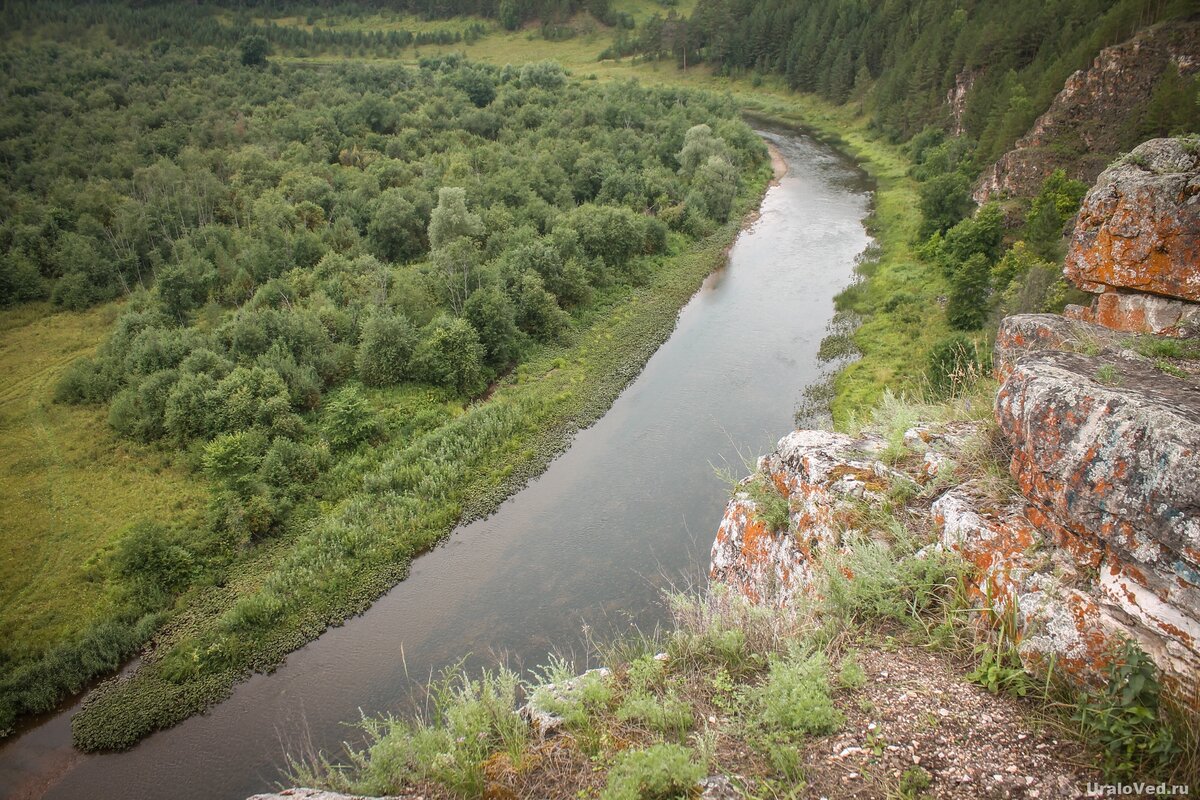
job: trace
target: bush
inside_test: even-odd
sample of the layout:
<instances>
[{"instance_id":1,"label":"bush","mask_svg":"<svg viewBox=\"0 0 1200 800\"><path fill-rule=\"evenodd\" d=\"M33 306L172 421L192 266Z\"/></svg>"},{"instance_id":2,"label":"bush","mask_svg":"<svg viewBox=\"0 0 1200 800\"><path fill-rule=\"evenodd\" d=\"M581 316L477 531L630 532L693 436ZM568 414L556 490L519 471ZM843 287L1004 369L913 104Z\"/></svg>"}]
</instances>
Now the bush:
<instances>
[{"instance_id":1,"label":"bush","mask_svg":"<svg viewBox=\"0 0 1200 800\"><path fill-rule=\"evenodd\" d=\"M355 361L356 370L360 380L367 386L382 387L396 384L414 377L412 360L420 338L416 329L404 315L380 313L368 320L364 326Z\"/></svg>"},{"instance_id":2,"label":"bush","mask_svg":"<svg viewBox=\"0 0 1200 800\"><path fill-rule=\"evenodd\" d=\"M810 655L772 659L766 682L749 691L747 696L752 711L751 720L758 733L766 737L794 743L805 735L822 735L834 732L843 724L844 717L833 704L828 677L829 666L823 652Z\"/></svg>"},{"instance_id":3,"label":"bush","mask_svg":"<svg viewBox=\"0 0 1200 800\"><path fill-rule=\"evenodd\" d=\"M691 797L695 792L698 782L705 777L705 767L696 761L691 750L676 744L656 744L644 750L626 751L619 756L609 772L605 788L600 796L602 800L673 800Z\"/></svg>"},{"instance_id":4,"label":"bush","mask_svg":"<svg viewBox=\"0 0 1200 800\"><path fill-rule=\"evenodd\" d=\"M117 391L121 381L121 371L119 366L113 359L104 357L94 358L82 357L71 363L56 386L54 396L56 401L71 404L91 404L107 402Z\"/></svg>"},{"instance_id":5,"label":"bush","mask_svg":"<svg viewBox=\"0 0 1200 800\"><path fill-rule=\"evenodd\" d=\"M335 394L326 404L323 415L323 432L333 450L340 451L351 449L380 435L382 428L379 418L361 392L355 386L346 386Z\"/></svg>"},{"instance_id":6,"label":"bush","mask_svg":"<svg viewBox=\"0 0 1200 800\"><path fill-rule=\"evenodd\" d=\"M519 354L522 336L516 321L516 307L508 296L495 286L475 291L467 301L464 311L465 317L477 331L484 350L486 363L497 369L503 369L516 360Z\"/></svg>"},{"instance_id":7,"label":"bush","mask_svg":"<svg viewBox=\"0 0 1200 800\"><path fill-rule=\"evenodd\" d=\"M163 593L174 594L186 586L194 576L195 564L192 554L180 544L168 528L156 522L142 522L134 525L120 538L112 559L114 572L134 587L144 607L152 607L158 604Z\"/></svg>"},{"instance_id":8,"label":"bush","mask_svg":"<svg viewBox=\"0 0 1200 800\"><path fill-rule=\"evenodd\" d=\"M166 433L165 418L168 399L179 377L176 369L158 370L135 387L129 387L118 393L111 404L108 419L111 426L122 436L139 441L148 442L160 438Z\"/></svg>"},{"instance_id":9,"label":"bush","mask_svg":"<svg viewBox=\"0 0 1200 800\"><path fill-rule=\"evenodd\" d=\"M919 193L919 206L923 219L919 235L923 239L939 232L944 233L966 216L973 206L968 178L958 173L952 173L935 177L920 185Z\"/></svg>"},{"instance_id":10,"label":"bush","mask_svg":"<svg viewBox=\"0 0 1200 800\"><path fill-rule=\"evenodd\" d=\"M414 357L418 372L427 381L435 385L453 389L469 397L483 390L485 384L483 368L484 349L474 328L464 319L442 315L425 327Z\"/></svg>"},{"instance_id":11,"label":"bush","mask_svg":"<svg viewBox=\"0 0 1200 800\"><path fill-rule=\"evenodd\" d=\"M721 156L712 156L696 170L686 202L689 208L693 208L716 222L725 223L729 218L738 189L738 175L734 166Z\"/></svg>"}]
</instances>

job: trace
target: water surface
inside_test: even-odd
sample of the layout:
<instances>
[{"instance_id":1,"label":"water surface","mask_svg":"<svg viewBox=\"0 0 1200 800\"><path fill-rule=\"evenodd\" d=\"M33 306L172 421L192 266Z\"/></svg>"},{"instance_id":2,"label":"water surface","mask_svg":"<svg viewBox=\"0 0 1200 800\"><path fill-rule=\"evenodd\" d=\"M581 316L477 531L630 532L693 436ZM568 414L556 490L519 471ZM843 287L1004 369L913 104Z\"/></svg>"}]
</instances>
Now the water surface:
<instances>
[{"instance_id":1,"label":"water surface","mask_svg":"<svg viewBox=\"0 0 1200 800\"><path fill-rule=\"evenodd\" d=\"M0 796L110 800L243 798L279 782L285 747L333 750L358 733L344 722L405 707L417 684L468 654L468 665L491 664L498 655L517 667L542 664L551 648L574 653L581 668L586 655L584 627L606 634L636 624L649 627L662 620L660 588L700 581L729 489L713 467L744 475L744 459L766 451L789 429L803 389L820 378L816 352L833 313L832 297L851 281L854 258L869 241L862 224L868 209L868 183L852 163L826 146L795 132L762 132L782 152L790 171L764 198L760 219L738 237L725 267L712 275L679 316L677 329L603 418L581 434L542 476L509 500L492 517L461 528L441 547L415 561L411 575L363 614L297 651L274 674L253 676L210 712L152 736L127 753L82 755L69 747L69 708L0 748Z\"/></svg>"}]
</instances>

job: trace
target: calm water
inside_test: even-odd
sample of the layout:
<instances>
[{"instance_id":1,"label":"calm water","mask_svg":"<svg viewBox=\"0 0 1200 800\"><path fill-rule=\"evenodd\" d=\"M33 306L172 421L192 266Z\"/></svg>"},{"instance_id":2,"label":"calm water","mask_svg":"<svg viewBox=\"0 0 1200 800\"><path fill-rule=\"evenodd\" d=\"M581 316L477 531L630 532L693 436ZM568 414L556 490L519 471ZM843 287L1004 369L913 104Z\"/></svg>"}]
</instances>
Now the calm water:
<instances>
[{"instance_id":1,"label":"calm water","mask_svg":"<svg viewBox=\"0 0 1200 800\"><path fill-rule=\"evenodd\" d=\"M708 553L729 490L712 467L744 473L743 458L764 452L789 429L803 388L819 378L816 352L833 312L832 297L851 280L854 258L869 242L862 225L869 204L865 177L841 155L801 134L763 132L781 149L790 173L765 196L760 220L738 238L725 268L713 274L680 315L677 329L601 421L582 433L542 477L504 504L495 516L459 529L445 545L415 561L411 576L361 615L291 655L275 674L254 676L209 713L152 736L127 753L85 756L70 749L69 709L0 748L0 796L132 800L143 798L240 798L275 786L285 749L310 744L330 752L357 734L345 721L404 707L416 685L465 654L473 666L490 662L499 654L514 666L536 666L555 646L584 660L583 628L604 632L660 622L659 590L666 584L696 583L707 569Z\"/></svg>"}]
</instances>

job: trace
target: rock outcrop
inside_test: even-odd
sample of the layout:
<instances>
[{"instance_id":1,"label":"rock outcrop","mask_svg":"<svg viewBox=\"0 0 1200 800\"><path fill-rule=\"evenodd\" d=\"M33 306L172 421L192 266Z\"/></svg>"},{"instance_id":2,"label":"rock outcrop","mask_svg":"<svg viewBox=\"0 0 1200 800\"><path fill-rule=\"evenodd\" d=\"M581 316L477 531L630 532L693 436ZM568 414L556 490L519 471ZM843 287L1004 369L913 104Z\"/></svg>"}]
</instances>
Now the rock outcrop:
<instances>
[{"instance_id":1,"label":"rock outcrop","mask_svg":"<svg viewBox=\"0 0 1200 800\"><path fill-rule=\"evenodd\" d=\"M1097 293L1117 288L1126 289L1200 302L1200 143L1187 143L1178 139L1156 139L1145 142L1103 173L1086 196L1078 215L1064 272L1080 288Z\"/></svg>"},{"instance_id":2,"label":"rock outcrop","mask_svg":"<svg viewBox=\"0 0 1200 800\"><path fill-rule=\"evenodd\" d=\"M1064 268L1065 275L1080 288L1098 294L1090 309L1071 309L1072 316L1124 331L1180 335L1189 325L1200 325L1200 145L1176 139L1156 139L1144 143L1104 172L1086 196L1078 216Z\"/></svg>"},{"instance_id":3,"label":"rock outcrop","mask_svg":"<svg viewBox=\"0 0 1200 800\"><path fill-rule=\"evenodd\" d=\"M779 606L790 603L813 582L814 553L822 547L839 547L842 537L853 532L853 508L856 502L881 500L895 472L878 459L887 446L879 436L856 438L843 434L814 430L797 430L782 439L773 453L758 460L759 475L746 479L729 502L711 551L710 578L728 585L754 601ZM746 489L754 480L765 481L788 502L788 528L773 530Z\"/></svg>"},{"instance_id":4,"label":"rock outcrop","mask_svg":"<svg viewBox=\"0 0 1200 800\"><path fill-rule=\"evenodd\" d=\"M1029 132L979 178L973 195L980 205L997 196L1033 196L1051 172L1062 167L1071 178L1092 182L1113 156L1130 146L1126 123L1150 97L1158 80L1169 64L1175 64L1181 75L1190 76L1200 70L1200 21L1176 21L1145 29L1126 42L1101 50L1088 69L1078 70L1069 77L1047 111L1038 118Z\"/></svg>"},{"instance_id":5,"label":"rock outcrop","mask_svg":"<svg viewBox=\"0 0 1200 800\"><path fill-rule=\"evenodd\" d=\"M1119 629L1138 641L1166 672L1190 683L1200 672L1200 467L1200 386L1165 373L1146 363L1110 355L1088 356L1075 353L1041 352L1019 358L998 393L995 413L1002 432L1013 447L1011 471L1027 501L1026 516L1078 560L1098 571L1093 594L1104 628Z\"/></svg>"},{"instance_id":6,"label":"rock outcrop","mask_svg":"<svg viewBox=\"0 0 1200 800\"><path fill-rule=\"evenodd\" d=\"M971 566L969 586L984 623L1009 625L1028 668L1039 673L1051 665L1086 682L1095 679L1122 640L1133 640L1154 659L1171 684L1193 691L1200 665L1200 386L1164 373L1146 359L1111 348L1093 355L1059 351L1075 347L1083 337L1112 334L1048 315L1005 320L1004 379L994 411L1019 491L1000 497L980 480L959 474L923 513L919 505L908 512L925 516L936 538L930 546L955 552ZM880 507L890 488L906 481L926 485L939 476L953 476L966 455L990 446L980 425L916 426L903 437L908 453L889 452L881 437L798 430L783 438L773 453L759 460L759 481L768 480L789 501L789 528L771 531L748 490L730 499L713 547L711 576L757 602L779 605L819 589L822 555L842 547L855 534L874 536L864 506Z\"/></svg>"}]
</instances>

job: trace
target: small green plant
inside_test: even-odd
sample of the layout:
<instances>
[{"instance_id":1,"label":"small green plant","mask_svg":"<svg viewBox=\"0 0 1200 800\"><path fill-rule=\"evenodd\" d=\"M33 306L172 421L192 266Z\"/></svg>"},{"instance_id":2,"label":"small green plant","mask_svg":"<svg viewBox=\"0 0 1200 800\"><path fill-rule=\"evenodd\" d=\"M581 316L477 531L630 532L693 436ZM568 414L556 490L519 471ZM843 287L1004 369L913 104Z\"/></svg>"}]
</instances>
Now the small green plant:
<instances>
[{"instance_id":1,"label":"small green plant","mask_svg":"<svg viewBox=\"0 0 1200 800\"><path fill-rule=\"evenodd\" d=\"M1166 774L1179 750L1170 727L1163 724L1159 714L1160 687L1154 662L1134 643L1126 641L1107 668L1107 683L1099 690L1085 693L1080 697L1073 718L1078 725L1081 736L1098 746L1101 756L1101 767L1107 780L1119 781Z\"/></svg>"},{"instance_id":2,"label":"small green plant","mask_svg":"<svg viewBox=\"0 0 1200 800\"><path fill-rule=\"evenodd\" d=\"M888 741L881 728L877 723L873 722L868 725L864 742L866 751L867 750L876 756L882 755L886 750L888 745Z\"/></svg>"},{"instance_id":3,"label":"small green plant","mask_svg":"<svg viewBox=\"0 0 1200 800\"><path fill-rule=\"evenodd\" d=\"M766 681L748 691L748 697L754 724L762 734L794 743L806 735L823 735L837 730L843 723L844 716L833 704L828 676L828 663L824 653L772 659Z\"/></svg>"},{"instance_id":4,"label":"small green plant","mask_svg":"<svg viewBox=\"0 0 1200 800\"><path fill-rule=\"evenodd\" d=\"M1180 369L1164 359L1160 358L1155 360L1155 365L1160 371L1179 378L1186 378L1187 374L1184 370Z\"/></svg>"},{"instance_id":5,"label":"small green plant","mask_svg":"<svg viewBox=\"0 0 1200 800\"><path fill-rule=\"evenodd\" d=\"M856 651L850 650L843 658L839 670L838 681L839 687L850 689L859 689L865 686L867 677L862 667L858 664Z\"/></svg>"},{"instance_id":6,"label":"small green plant","mask_svg":"<svg viewBox=\"0 0 1200 800\"><path fill-rule=\"evenodd\" d=\"M918 800L924 796L924 792L932 786L932 777L929 772L919 766L912 766L901 775L897 789L897 793L902 800Z\"/></svg>"},{"instance_id":7,"label":"small green plant","mask_svg":"<svg viewBox=\"0 0 1200 800\"><path fill-rule=\"evenodd\" d=\"M704 767L697 761L689 748L674 744L657 744L643 750L627 751L619 756L608 774L606 785L600 796L601 800L681 800L690 796L695 792L697 783L704 777Z\"/></svg>"},{"instance_id":8,"label":"small green plant","mask_svg":"<svg viewBox=\"0 0 1200 800\"><path fill-rule=\"evenodd\" d=\"M984 640L975 645L974 652L979 661L976 668L967 675L968 679L983 686L995 694L1002 692L1025 697L1033 685L1032 678L1025 670L1015 643L1016 619L1017 612L1016 603L1012 600L1001 613L992 612L998 622L994 638ZM995 609L989 597L985 607Z\"/></svg>"},{"instance_id":9,"label":"small green plant","mask_svg":"<svg viewBox=\"0 0 1200 800\"><path fill-rule=\"evenodd\" d=\"M760 472L751 479L746 486L746 490L750 498L755 504L755 515L773 531L786 530L789 524L790 507L787 497L781 493L770 476Z\"/></svg>"},{"instance_id":10,"label":"small green plant","mask_svg":"<svg viewBox=\"0 0 1200 800\"><path fill-rule=\"evenodd\" d=\"M1120 383L1121 378L1115 366L1110 364L1105 364L1096 369L1095 378L1099 383L1110 386L1115 386Z\"/></svg>"}]
</instances>

